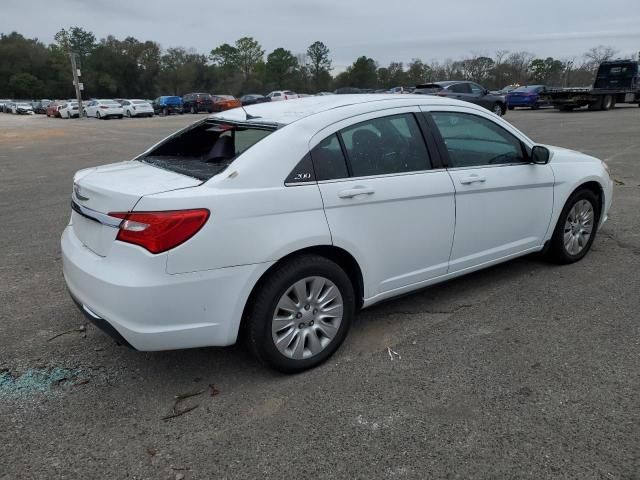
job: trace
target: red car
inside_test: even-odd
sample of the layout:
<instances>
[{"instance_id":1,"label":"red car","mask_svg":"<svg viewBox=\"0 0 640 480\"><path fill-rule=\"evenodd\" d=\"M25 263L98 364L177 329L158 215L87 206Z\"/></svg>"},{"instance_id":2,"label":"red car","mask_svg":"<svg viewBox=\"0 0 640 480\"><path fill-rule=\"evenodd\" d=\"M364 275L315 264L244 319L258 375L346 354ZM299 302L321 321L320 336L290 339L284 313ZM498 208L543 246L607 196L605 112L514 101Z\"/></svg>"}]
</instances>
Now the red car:
<instances>
[{"instance_id":1,"label":"red car","mask_svg":"<svg viewBox=\"0 0 640 480\"><path fill-rule=\"evenodd\" d=\"M240 101L234 97L229 95L212 95L213 101L212 111L219 112L230 109L242 106Z\"/></svg>"},{"instance_id":2,"label":"red car","mask_svg":"<svg viewBox=\"0 0 640 480\"><path fill-rule=\"evenodd\" d=\"M46 110L46 116L49 117L55 117L60 118L61 116L59 110L63 103L56 101L52 101L48 106Z\"/></svg>"}]
</instances>

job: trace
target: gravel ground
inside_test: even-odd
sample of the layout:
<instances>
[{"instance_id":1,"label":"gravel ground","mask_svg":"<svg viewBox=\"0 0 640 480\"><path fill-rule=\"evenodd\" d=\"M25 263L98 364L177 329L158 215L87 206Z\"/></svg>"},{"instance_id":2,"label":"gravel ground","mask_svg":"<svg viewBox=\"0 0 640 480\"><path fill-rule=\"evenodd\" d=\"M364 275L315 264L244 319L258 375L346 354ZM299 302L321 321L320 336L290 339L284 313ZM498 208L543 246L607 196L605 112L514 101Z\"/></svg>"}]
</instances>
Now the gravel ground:
<instances>
[{"instance_id":1,"label":"gravel ground","mask_svg":"<svg viewBox=\"0 0 640 480\"><path fill-rule=\"evenodd\" d=\"M315 370L295 376L282 376L257 365L241 346L143 354L117 346L106 336L85 321L66 294L61 272L59 237L68 219L72 173L78 169L129 158L195 118L191 115L137 120L61 120L0 114L0 323L0 478L131 478L144 479L265 478L511 478L640 479L640 358L638 316L640 301L640 109L621 106L610 112L513 111L506 117L536 141L573 148L607 159L617 183L610 219L598 235L591 253L578 264L558 267L532 255L362 311L344 346L330 362ZM173 419L161 420L172 411L175 395L203 392L179 402L177 409L197 408ZM391 360L387 347L400 355Z\"/></svg>"}]
</instances>

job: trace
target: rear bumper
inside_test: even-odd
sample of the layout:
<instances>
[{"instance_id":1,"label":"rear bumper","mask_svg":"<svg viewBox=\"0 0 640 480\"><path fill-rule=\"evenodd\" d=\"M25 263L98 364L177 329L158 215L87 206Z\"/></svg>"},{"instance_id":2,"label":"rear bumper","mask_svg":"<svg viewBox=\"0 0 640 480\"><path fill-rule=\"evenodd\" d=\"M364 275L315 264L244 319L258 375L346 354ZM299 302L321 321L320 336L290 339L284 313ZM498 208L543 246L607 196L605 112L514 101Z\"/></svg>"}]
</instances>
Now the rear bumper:
<instances>
[{"instance_id":1,"label":"rear bumper","mask_svg":"<svg viewBox=\"0 0 640 480\"><path fill-rule=\"evenodd\" d=\"M181 105L162 105L157 108L158 113L159 112L165 112L165 110L168 114L175 113L183 113L183 106Z\"/></svg>"},{"instance_id":2,"label":"rear bumper","mask_svg":"<svg viewBox=\"0 0 640 480\"><path fill-rule=\"evenodd\" d=\"M72 298L82 306L83 313L104 330L138 350L149 351L211 346L225 346L235 343L244 307L253 286L272 263L266 263L171 275L166 273L166 256L148 254L135 246L115 242L107 257L100 257L85 247L76 236L72 227L68 226L63 233L61 241L64 278Z\"/></svg>"},{"instance_id":3,"label":"rear bumper","mask_svg":"<svg viewBox=\"0 0 640 480\"><path fill-rule=\"evenodd\" d=\"M78 300L70 293L71 298L83 315L97 327L113 338L116 344L126 346L130 348L133 348L131 344L110 324L105 320L100 317Z\"/></svg>"}]
</instances>

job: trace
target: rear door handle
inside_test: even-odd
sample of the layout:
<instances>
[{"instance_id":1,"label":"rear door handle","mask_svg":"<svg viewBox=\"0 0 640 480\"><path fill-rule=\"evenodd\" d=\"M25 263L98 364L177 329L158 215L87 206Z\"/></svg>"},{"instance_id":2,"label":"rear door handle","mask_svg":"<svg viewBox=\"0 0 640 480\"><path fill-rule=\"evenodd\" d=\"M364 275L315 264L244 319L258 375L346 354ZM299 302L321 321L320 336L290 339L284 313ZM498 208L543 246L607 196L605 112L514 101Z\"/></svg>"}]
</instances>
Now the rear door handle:
<instances>
[{"instance_id":1,"label":"rear door handle","mask_svg":"<svg viewBox=\"0 0 640 480\"><path fill-rule=\"evenodd\" d=\"M460 178L460 183L465 184L470 184L478 182L478 183L485 182L486 178L483 176L482 176L474 174L468 176Z\"/></svg>"},{"instance_id":2,"label":"rear door handle","mask_svg":"<svg viewBox=\"0 0 640 480\"><path fill-rule=\"evenodd\" d=\"M362 186L356 186L356 187L338 192L338 196L341 198L353 198L359 195L370 195L374 194L374 190L370 188Z\"/></svg>"}]
</instances>

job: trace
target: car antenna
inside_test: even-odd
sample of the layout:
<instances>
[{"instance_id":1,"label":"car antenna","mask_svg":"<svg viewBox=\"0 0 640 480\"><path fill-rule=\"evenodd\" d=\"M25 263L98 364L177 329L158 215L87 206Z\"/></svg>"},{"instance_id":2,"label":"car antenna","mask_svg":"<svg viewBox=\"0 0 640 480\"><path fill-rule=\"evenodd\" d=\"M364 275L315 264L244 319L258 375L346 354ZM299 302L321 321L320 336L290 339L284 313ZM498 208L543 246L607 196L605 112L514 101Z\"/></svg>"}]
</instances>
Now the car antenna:
<instances>
[{"instance_id":1,"label":"car antenna","mask_svg":"<svg viewBox=\"0 0 640 480\"><path fill-rule=\"evenodd\" d=\"M245 121L255 119L261 118L262 117L252 115L248 113L244 107L245 106L241 104L241 106L240 106L244 112L246 117L245 120Z\"/></svg>"}]
</instances>

